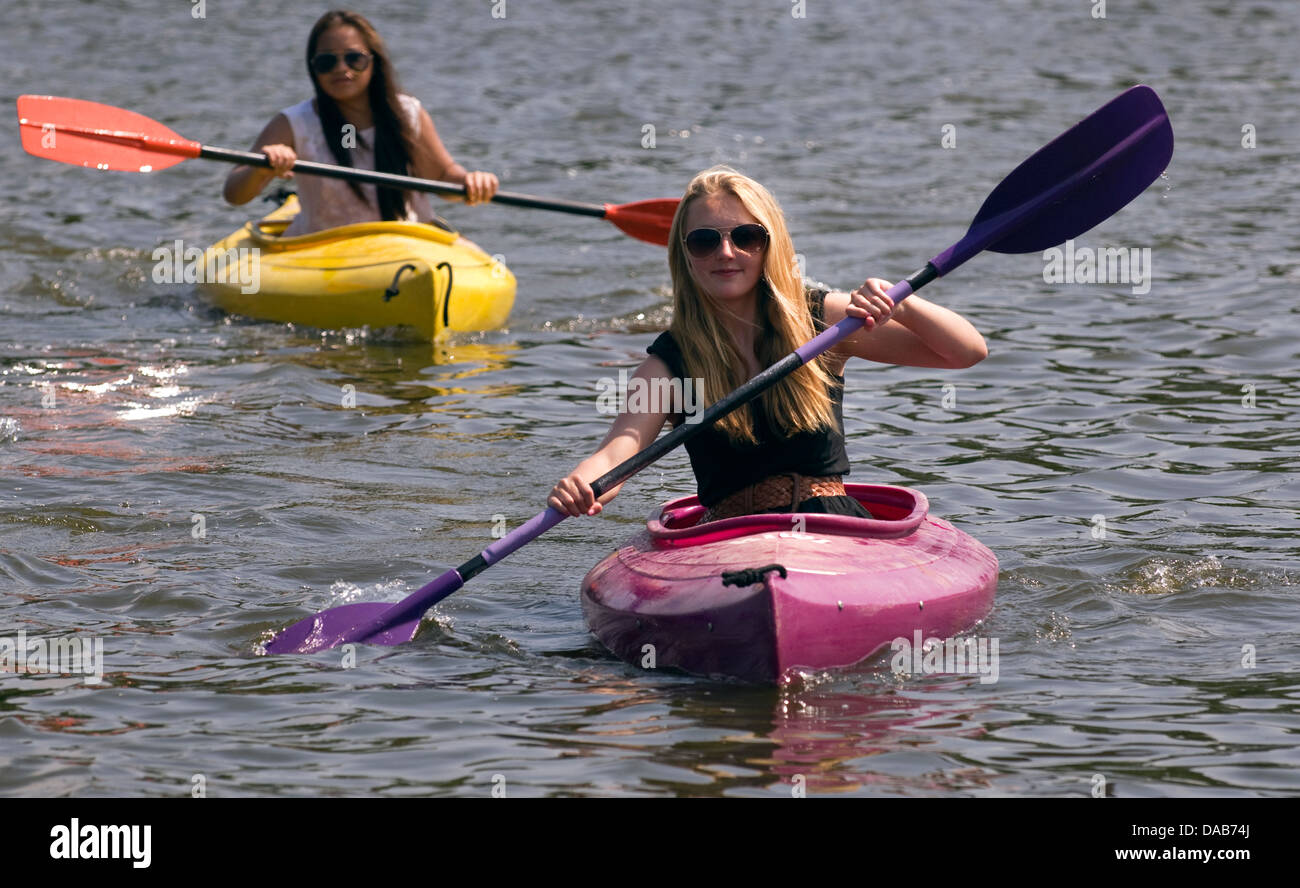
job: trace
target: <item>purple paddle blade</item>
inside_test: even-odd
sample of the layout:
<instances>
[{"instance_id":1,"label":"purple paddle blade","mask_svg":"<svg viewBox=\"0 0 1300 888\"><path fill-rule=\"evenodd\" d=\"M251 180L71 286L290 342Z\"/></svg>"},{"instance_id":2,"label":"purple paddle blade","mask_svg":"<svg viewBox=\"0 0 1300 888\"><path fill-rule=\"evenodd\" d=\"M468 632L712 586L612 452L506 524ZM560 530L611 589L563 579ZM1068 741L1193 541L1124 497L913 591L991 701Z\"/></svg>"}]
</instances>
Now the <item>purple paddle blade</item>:
<instances>
[{"instance_id":1,"label":"purple paddle blade","mask_svg":"<svg viewBox=\"0 0 1300 888\"><path fill-rule=\"evenodd\" d=\"M265 651L272 654L289 653L311 653L330 648L344 641L361 639L354 637L359 630L379 620L395 607L395 603L354 603L333 608L316 614L284 629L265 645ZM364 639L366 643L393 645L404 643L413 637L419 624L418 614L414 619L390 626L382 634Z\"/></svg>"},{"instance_id":2,"label":"purple paddle blade","mask_svg":"<svg viewBox=\"0 0 1300 888\"><path fill-rule=\"evenodd\" d=\"M458 568L446 571L398 603L362 603L341 606L324 611L288 627L264 646L268 653L309 653L330 648L342 643L358 643L396 645L410 640L414 635L424 612L463 586L466 581L564 520L565 515L549 507Z\"/></svg>"},{"instance_id":3,"label":"purple paddle blade","mask_svg":"<svg viewBox=\"0 0 1300 888\"><path fill-rule=\"evenodd\" d=\"M265 645L267 653L309 653L330 648L342 643L359 643L391 645L401 644L413 638L424 612L463 586L465 581L460 571L453 569L445 572L398 603L359 603L340 606L318 613L287 628ZM481 556L467 564L482 560Z\"/></svg>"},{"instance_id":4,"label":"purple paddle blade","mask_svg":"<svg viewBox=\"0 0 1300 888\"><path fill-rule=\"evenodd\" d=\"M930 261L942 276L984 249L1004 253L1035 252L1054 246L1097 225L1133 200L1167 168L1173 152L1173 131L1166 111L1152 88L1142 85L1132 87L1026 159L990 193L962 240Z\"/></svg>"}]
</instances>

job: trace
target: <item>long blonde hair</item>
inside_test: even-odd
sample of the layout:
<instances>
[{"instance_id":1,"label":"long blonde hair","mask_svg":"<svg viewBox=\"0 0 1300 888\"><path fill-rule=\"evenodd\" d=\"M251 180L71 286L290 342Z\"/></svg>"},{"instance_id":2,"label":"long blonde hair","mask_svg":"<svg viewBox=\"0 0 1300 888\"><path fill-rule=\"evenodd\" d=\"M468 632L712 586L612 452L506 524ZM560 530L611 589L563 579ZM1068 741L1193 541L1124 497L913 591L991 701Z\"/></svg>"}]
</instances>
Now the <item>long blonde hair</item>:
<instances>
[{"instance_id":1,"label":"long blonde hair","mask_svg":"<svg viewBox=\"0 0 1300 888\"><path fill-rule=\"evenodd\" d=\"M758 286L758 320L763 325L754 350L761 366L769 366L812 338L815 332L792 244L781 209L771 194L762 185L727 166L716 166L697 174L688 186L673 218L668 247L673 286L674 316L669 329L683 356L687 377L703 379L704 391L697 395L703 405L711 405L747 381L746 364L733 337L719 319L720 307L695 281L683 243L687 212L696 199L719 193L732 194L769 233L763 273ZM778 430L787 435L835 427L833 407L826 388L835 382L821 359L799 368L760 396L765 411ZM720 419L717 424L734 442L756 444L752 403Z\"/></svg>"}]
</instances>

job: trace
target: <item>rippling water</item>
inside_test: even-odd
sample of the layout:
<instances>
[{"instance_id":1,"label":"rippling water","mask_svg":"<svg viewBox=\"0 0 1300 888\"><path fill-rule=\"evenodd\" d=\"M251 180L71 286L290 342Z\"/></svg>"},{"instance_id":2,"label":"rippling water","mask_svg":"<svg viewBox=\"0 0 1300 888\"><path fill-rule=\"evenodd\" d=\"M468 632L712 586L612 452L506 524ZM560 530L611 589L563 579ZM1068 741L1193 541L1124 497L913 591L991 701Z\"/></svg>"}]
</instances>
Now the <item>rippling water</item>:
<instances>
[{"instance_id":1,"label":"rippling water","mask_svg":"<svg viewBox=\"0 0 1300 888\"><path fill-rule=\"evenodd\" d=\"M180 795L203 773L210 795L487 795L500 774L513 795L788 795L802 781L810 792L873 795L1087 795L1099 773L1117 796L1292 795L1300 791L1297 466L1300 414L1295 193L1300 122L1292 47L1300 37L1300 9L1294 2L1113 4L1101 21L1083 3L873 4L808 0L801 20L788 2L508 3L504 20L483 4L386 3L373 17L458 160L500 172L510 190L612 203L677 194L695 170L725 160L760 178L782 199L810 276L840 287L908 273L958 237L989 189L1021 158L1132 83L1151 83L1169 106L1177 144L1167 176L1077 245L1150 248L1153 286L1045 284L1041 256L982 256L925 294L967 315L989 338L990 359L962 373L859 365L850 377L845 416L855 480L908 484L928 493L933 509L994 549L1002 565L996 608L976 633L1001 640L998 682L963 676L894 677L885 660L767 690L642 671L611 658L586 632L576 597L580 577L663 500L694 489L683 454L644 471L600 520L566 522L437 607L417 639L399 648L358 648L354 668L340 669L340 653L269 658L258 651L270 631L349 600L397 600L488 544L495 523L521 523L607 427L595 408L596 380L633 365L668 318L664 254L596 221L502 207L446 210L456 224L511 265L521 284L510 328L434 346L223 317L187 286L153 283L151 250L164 243L211 243L260 209L222 204L223 165L198 161L151 176L99 175L6 150L0 286L0 634L103 637L105 683L92 687L72 676L0 676L0 793L30 795ZM244 148L272 113L306 95L299 48L317 12L222 0L196 21L183 5L22 4L7 15L14 40L0 62L10 92L71 95L137 110L207 144ZM356 386L357 408L340 407L346 384Z\"/></svg>"}]
</instances>

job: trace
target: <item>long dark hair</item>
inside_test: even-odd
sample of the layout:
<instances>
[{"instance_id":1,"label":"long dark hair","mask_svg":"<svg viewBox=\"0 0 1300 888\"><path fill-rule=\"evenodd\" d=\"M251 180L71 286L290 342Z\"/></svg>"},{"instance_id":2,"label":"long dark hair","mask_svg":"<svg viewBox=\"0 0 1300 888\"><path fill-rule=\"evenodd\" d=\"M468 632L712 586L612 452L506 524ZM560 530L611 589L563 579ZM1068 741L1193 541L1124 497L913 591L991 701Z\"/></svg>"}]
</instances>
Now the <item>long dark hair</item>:
<instances>
[{"instance_id":1,"label":"long dark hair","mask_svg":"<svg viewBox=\"0 0 1300 888\"><path fill-rule=\"evenodd\" d=\"M314 86L317 109L327 144L339 165L353 166L350 150L342 144L345 121L336 102L323 91L311 64L319 38L329 28L342 25L355 28L361 35L372 57L372 70L368 93L374 125L374 155L376 171L408 175L412 158L422 153L414 130L401 112L398 83L383 40L368 20L357 12L334 10L324 14L314 25L309 35L306 52L308 72ZM384 220L404 219L406 212L406 191L378 186L377 193L379 213ZM349 187L364 200L364 195L358 182L348 181Z\"/></svg>"}]
</instances>

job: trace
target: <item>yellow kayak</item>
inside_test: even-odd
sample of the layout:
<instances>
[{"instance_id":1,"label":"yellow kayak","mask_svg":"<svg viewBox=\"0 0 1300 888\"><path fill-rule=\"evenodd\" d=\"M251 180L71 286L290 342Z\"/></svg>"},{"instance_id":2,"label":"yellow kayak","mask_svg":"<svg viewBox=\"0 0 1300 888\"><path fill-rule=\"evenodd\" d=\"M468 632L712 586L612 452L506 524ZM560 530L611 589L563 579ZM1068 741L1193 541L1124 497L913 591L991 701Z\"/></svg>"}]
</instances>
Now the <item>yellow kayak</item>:
<instances>
[{"instance_id":1,"label":"yellow kayak","mask_svg":"<svg viewBox=\"0 0 1300 888\"><path fill-rule=\"evenodd\" d=\"M255 319L296 323L321 328L410 327L432 341L447 331L478 331L503 327L514 303L516 280L509 270L470 241L436 226L409 222L371 222L348 225L296 237L281 236L300 208L296 196L290 196L279 208L261 220L247 224L207 250L204 257L205 276L200 286L216 307Z\"/></svg>"}]
</instances>

